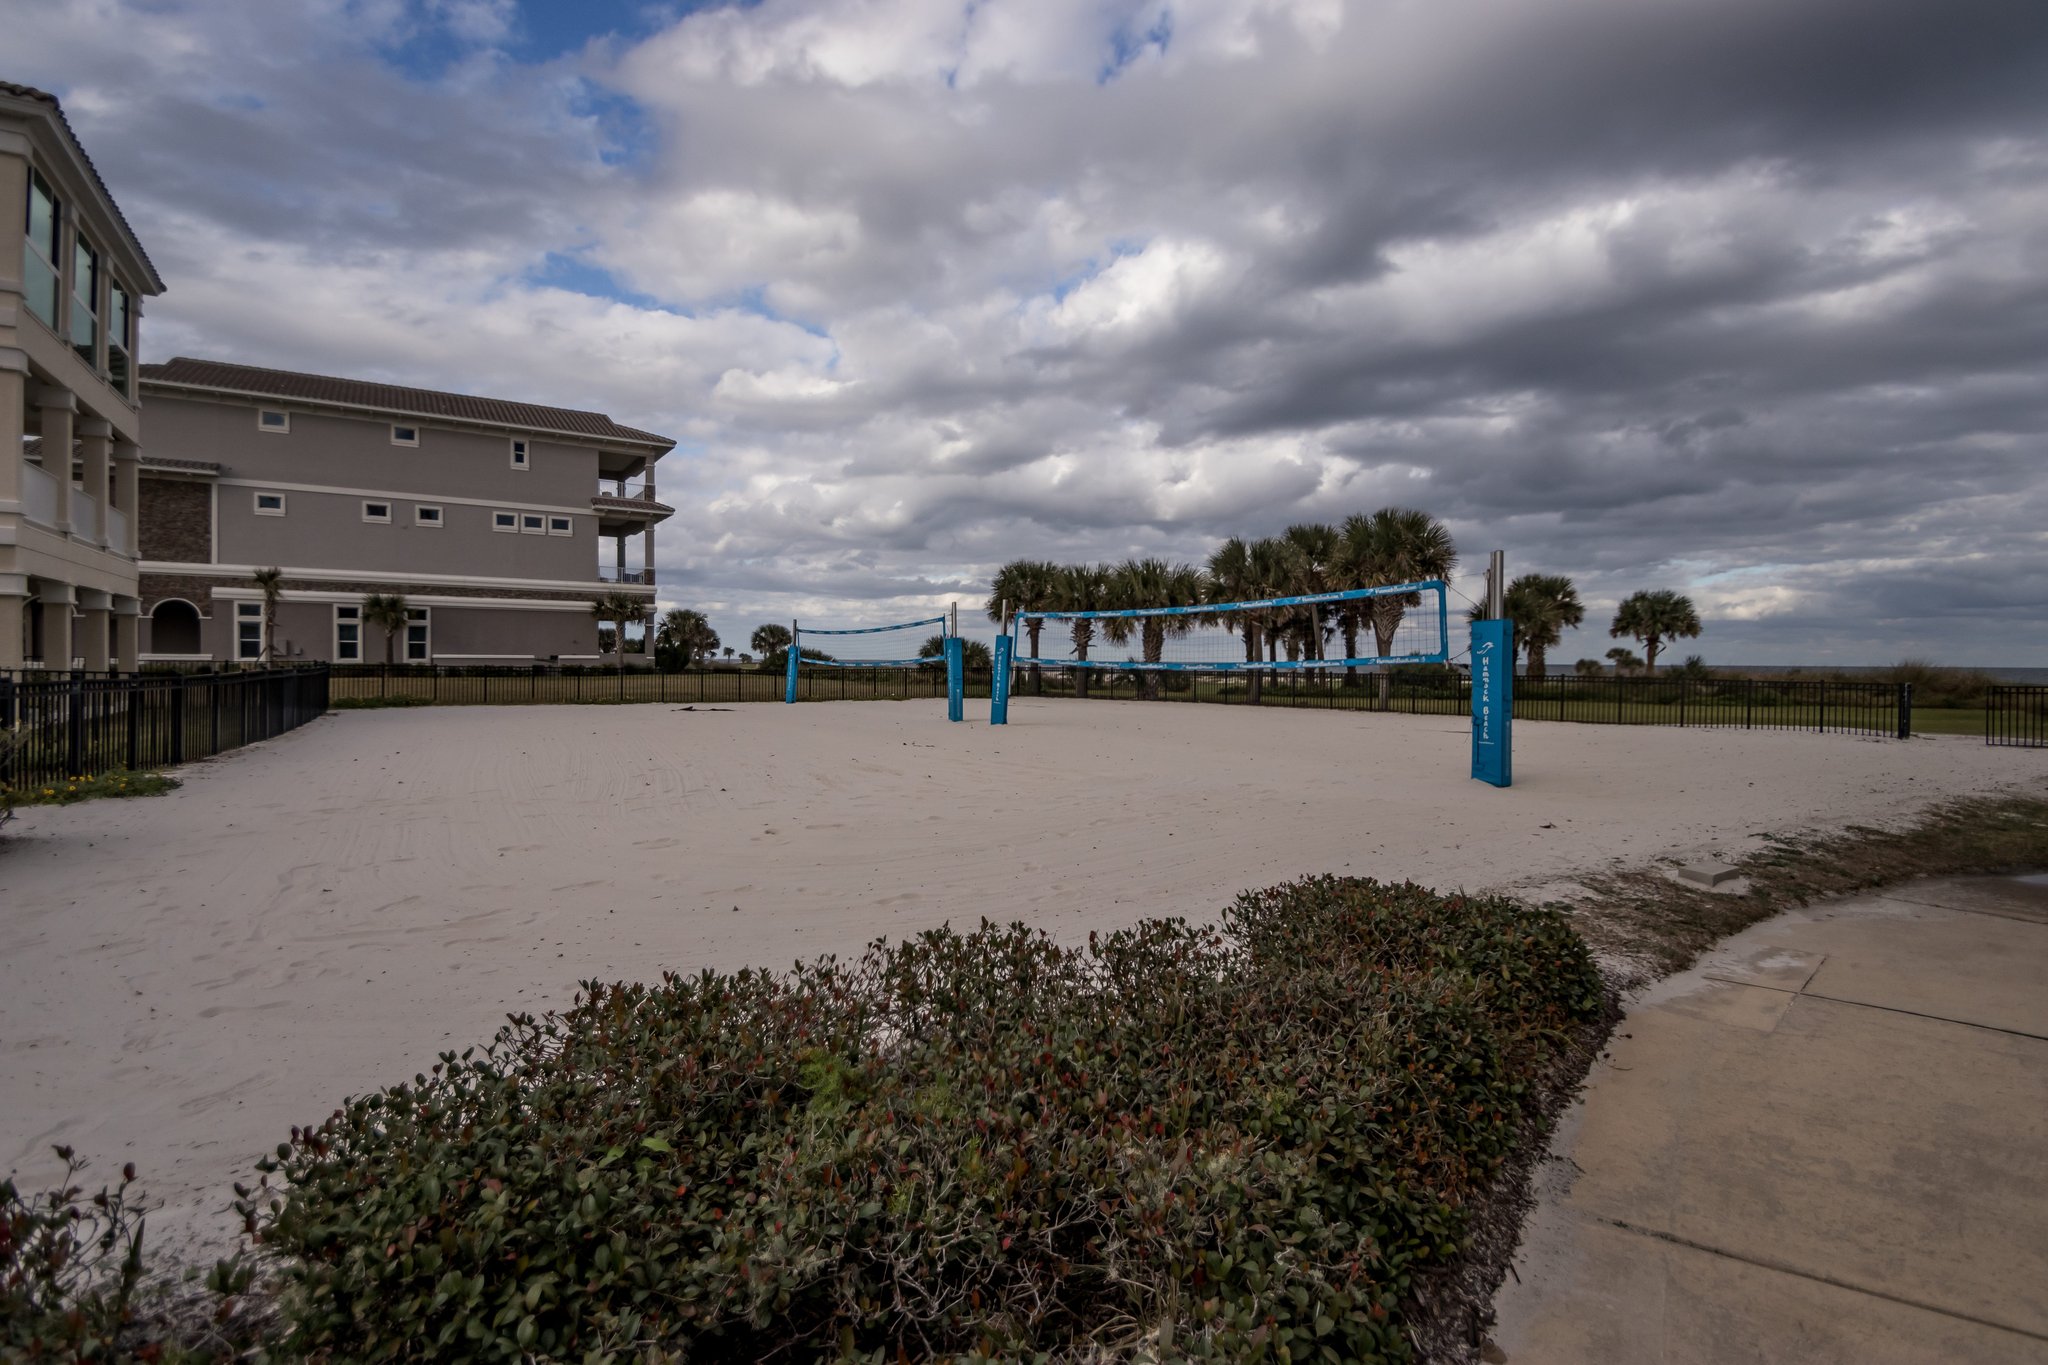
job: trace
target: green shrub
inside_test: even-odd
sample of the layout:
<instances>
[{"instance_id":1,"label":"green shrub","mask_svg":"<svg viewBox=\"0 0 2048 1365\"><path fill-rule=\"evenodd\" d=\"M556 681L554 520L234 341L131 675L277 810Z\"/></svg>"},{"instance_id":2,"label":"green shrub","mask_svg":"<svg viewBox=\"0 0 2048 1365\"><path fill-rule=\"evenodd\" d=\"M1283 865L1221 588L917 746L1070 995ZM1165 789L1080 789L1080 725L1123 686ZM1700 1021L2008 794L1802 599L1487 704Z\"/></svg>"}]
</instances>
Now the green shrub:
<instances>
[{"instance_id":1,"label":"green shrub","mask_svg":"<svg viewBox=\"0 0 2048 1365\"><path fill-rule=\"evenodd\" d=\"M61 1188L37 1195L21 1195L12 1179L0 1180L0 1357L10 1360L51 1361L134 1359L133 1351L149 1344L135 1339L131 1309L142 1267L142 1225L126 1194L134 1178L133 1166L124 1168L121 1182L88 1197L75 1180L83 1165L68 1147L55 1148L68 1167Z\"/></svg>"},{"instance_id":2,"label":"green shrub","mask_svg":"<svg viewBox=\"0 0 2048 1365\"><path fill-rule=\"evenodd\" d=\"M640 1359L659 1349L699 1360L962 1357L1100 1351L1202 1359L1405 1360L1401 1313L1416 1273L1458 1254L1466 1204L1505 1159L1533 1097L1524 1082L1562 1031L1600 1010L1600 980L1585 948L1559 917L1512 903L1325 877L1242 896L1213 930L1158 920L1069 949L1019 925L876 944L859 961L586 988L562 1015L516 1017L482 1052L451 1053L412 1083L351 1100L321 1127L295 1131L240 1208L268 1248L283 1255L288 1353L375 1360Z\"/></svg>"}]
</instances>

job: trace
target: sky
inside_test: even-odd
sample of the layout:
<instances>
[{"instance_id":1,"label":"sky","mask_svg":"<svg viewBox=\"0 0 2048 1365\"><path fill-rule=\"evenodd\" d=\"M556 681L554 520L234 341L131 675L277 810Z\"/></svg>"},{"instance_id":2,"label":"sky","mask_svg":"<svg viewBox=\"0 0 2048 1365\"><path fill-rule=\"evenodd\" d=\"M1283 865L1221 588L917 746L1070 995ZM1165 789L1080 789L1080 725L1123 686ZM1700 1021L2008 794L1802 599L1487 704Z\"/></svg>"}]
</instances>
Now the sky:
<instances>
[{"instance_id":1,"label":"sky","mask_svg":"<svg viewBox=\"0 0 2048 1365\"><path fill-rule=\"evenodd\" d=\"M1461 546L1460 592L1476 597L1488 550L1505 550L1510 571L1571 575L1589 609L1553 659L1601 656L1615 602L1639 588L1679 588L1698 603L1710 664L2048 664L2048 6L2027 0L764 0L751 4L409 0L0 0L0 77L55 91L169 286L144 322L145 359L184 354L596 409L679 440L656 478L676 514L656 536L660 605L697 607L735 647L762 621L869 624L979 607L1004 560L1203 559L1223 539L1400 504L1443 518Z\"/></svg>"}]
</instances>

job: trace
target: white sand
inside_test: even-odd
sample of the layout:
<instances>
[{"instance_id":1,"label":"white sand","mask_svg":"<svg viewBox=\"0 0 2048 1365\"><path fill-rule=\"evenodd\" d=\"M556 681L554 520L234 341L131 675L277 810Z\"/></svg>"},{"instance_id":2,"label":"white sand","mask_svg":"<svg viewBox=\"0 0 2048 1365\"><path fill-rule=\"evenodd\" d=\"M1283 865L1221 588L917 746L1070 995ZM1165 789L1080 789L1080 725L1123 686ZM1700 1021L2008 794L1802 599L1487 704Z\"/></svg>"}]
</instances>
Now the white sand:
<instances>
[{"instance_id":1,"label":"white sand","mask_svg":"<svg viewBox=\"0 0 2048 1365\"><path fill-rule=\"evenodd\" d=\"M344 1095L412 1076L443 1050L486 1040L507 1013L564 1004L580 981L787 962L945 923L1022 919L1070 940L1151 915L1211 916L1238 891L1309 872L1340 871L1472 889L1531 886L1612 861L1739 852L1754 834L1899 817L1947 795L2044 784L2048 753L1989 749L1965 738L1911 741L1525 723L1517 732L1518 786L1499 792L1468 780L1468 729L1459 720L1190 706L1021 701L1007 730L944 723L942 702L755 705L688 714L673 706L476 708L348 713L193 769L169 797L29 811L0 842L0 1166L47 1177L49 1143L71 1142L106 1176L134 1159L163 1232L188 1252L229 1236L229 1185L296 1123L320 1121Z\"/></svg>"}]
</instances>

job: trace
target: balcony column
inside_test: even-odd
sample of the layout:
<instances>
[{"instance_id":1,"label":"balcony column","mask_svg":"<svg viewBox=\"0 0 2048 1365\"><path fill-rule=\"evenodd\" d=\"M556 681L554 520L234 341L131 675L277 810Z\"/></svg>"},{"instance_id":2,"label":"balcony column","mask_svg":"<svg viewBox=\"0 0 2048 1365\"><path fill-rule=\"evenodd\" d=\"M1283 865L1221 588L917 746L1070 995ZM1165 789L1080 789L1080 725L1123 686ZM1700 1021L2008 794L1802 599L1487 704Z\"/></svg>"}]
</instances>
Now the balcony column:
<instances>
[{"instance_id":1,"label":"balcony column","mask_svg":"<svg viewBox=\"0 0 2048 1365\"><path fill-rule=\"evenodd\" d=\"M124 673L135 673L139 667L139 631L140 603L136 598L115 596L113 611L113 666Z\"/></svg>"},{"instance_id":2,"label":"balcony column","mask_svg":"<svg viewBox=\"0 0 2048 1365\"><path fill-rule=\"evenodd\" d=\"M0 670L19 669L26 659L25 643L26 607L29 589L26 574L0 574Z\"/></svg>"},{"instance_id":3,"label":"balcony column","mask_svg":"<svg viewBox=\"0 0 2048 1365\"><path fill-rule=\"evenodd\" d=\"M107 510L111 470L112 428L107 420L91 415L80 415L75 422L83 468L83 485L86 495L93 500L93 510L78 533L92 544L106 548L108 524Z\"/></svg>"},{"instance_id":4,"label":"balcony column","mask_svg":"<svg viewBox=\"0 0 2048 1365\"><path fill-rule=\"evenodd\" d=\"M623 583L626 542L627 537L625 532L621 531L615 538L615 582Z\"/></svg>"},{"instance_id":5,"label":"balcony column","mask_svg":"<svg viewBox=\"0 0 2048 1365\"><path fill-rule=\"evenodd\" d=\"M47 384L38 385L36 402L41 414L42 452L43 469L53 477L57 492L55 520L57 531L67 532L71 529L72 501L71 467L76 399L72 392Z\"/></svg>"},{"instance_id":6,"label":"balcony column","mask_svg":"<svg viewBox=\"0 0 2048 1365\"><path fill-rule=\"evenodd\" d=\"M109 664L110 626L112 599L110 594L103 591L82 588L76 590L79 615L77 619L75 649L83 669L93 672L105 672Z\"/></svg>"},{"instance_id":7,"label":"balcony column","mask_svg":"<svg viewBox=\"0 0 2048 1365\"><path fill-rule=\"evenodd\" d=\"M655 566L653 532L653 524L650 520L642 529L644 573L641 580L644 585L654 584L654 572Z\"/></svg>"},{"instance_id":8,"label":"balcony column","mask_svg":"<svg viewBox=\"0 0 2048 1365\"><path fill-rule=\"evenodd\" d=\"M0 512L20 512L21 487L22 439L25 424L28 378L26 353L10 347L0 347ZM7 642L0 641L0 668L5 666ZM12 646L18 655L20 643L16 637Z\"/></svg>"},{"instance_id":9,"label":"balcony column","mask_svg":"<svg viewBox=\"0 0 2048 1365\"><path fill-rule=\"evenodd\" d=\"M121 508L127 520L127 544L108 547L130 559L139 558L139 471L140 449L133 441L116 440L113 445L115 505Z\"/></svg>"},{"instance_id":10,"label":"balcony column","mask_svg":"<svg viewBox=\"0 0 2048 1365\"><path fill-rule=\"evenodd\" d=\"M38 594L41 604L42 630L42 661L46 669L67 670L73 665L73 633L72 616L75 590L69 585L39 579L42 585Z\"/></svg>"}]
</instances>

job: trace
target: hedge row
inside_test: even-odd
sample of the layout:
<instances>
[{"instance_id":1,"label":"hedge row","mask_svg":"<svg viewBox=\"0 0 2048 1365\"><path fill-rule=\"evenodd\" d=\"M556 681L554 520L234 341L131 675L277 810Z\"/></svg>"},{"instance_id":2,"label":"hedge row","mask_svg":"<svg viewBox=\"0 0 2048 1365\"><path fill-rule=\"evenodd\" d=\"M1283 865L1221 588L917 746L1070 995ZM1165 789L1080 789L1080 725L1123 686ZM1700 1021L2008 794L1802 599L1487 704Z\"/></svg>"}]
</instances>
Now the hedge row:
<instances>
[{"instance_id":1,"label":"hedge row","mask_svg":"<svg viewBox=\"0 0 2048 1365\"><path fill-rule=\"evenodd\" d=\"M482 1051L451 1055L412 1083L353 1100L320 1128L296 1131L241 1208L266 1246L286 1259L286 1356L407 1361L860 1359L1119 1356L1397 1361L1408 1357L1401 1314L1415 1276L1458 1254L1465 1204L1507 1156L1531 1097L1524 1084L1561 1031L1599 1011L1600 981L1585 948L1560 919L1499 899L1440 896L1420 887L1321 877L1242 896L1214 930L1153 921L1072 950L1019 926L936 933L790 972L668 976L658 985L592 985L561 1015L516 1018Z\"/></svg>"}]
</instances>

